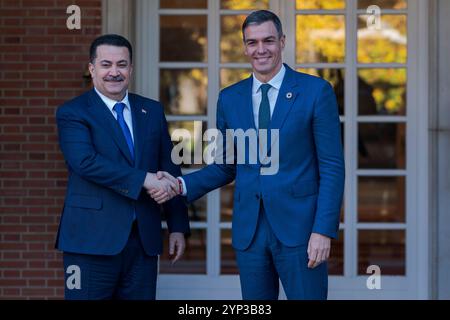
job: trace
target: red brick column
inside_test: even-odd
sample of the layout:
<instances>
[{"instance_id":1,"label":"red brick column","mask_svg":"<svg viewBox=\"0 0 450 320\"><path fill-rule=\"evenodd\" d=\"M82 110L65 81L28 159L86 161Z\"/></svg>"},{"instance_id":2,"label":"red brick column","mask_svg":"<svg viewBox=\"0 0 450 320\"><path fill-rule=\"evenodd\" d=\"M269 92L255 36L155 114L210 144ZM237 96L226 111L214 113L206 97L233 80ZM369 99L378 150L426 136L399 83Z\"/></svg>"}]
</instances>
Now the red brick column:
<instances>
[{"instance_id":1,"label":"red brick column","mask_svg":"<svg viewBox=\"0 0 450 320\"><path fill-rule=\"evenodd\" d=\"M54 115L57 106L88 89L91 83L82 76L87 69L88 53L90 42L101 33L101 0L0 0L0 299L49 299L62 298L64 285L61 254L53 248L66 187L66 168L57 143L57 134ZM66 26L66 8L73 3L81 8L81 30L68 30Z\"/></svg>"}]
</instances>

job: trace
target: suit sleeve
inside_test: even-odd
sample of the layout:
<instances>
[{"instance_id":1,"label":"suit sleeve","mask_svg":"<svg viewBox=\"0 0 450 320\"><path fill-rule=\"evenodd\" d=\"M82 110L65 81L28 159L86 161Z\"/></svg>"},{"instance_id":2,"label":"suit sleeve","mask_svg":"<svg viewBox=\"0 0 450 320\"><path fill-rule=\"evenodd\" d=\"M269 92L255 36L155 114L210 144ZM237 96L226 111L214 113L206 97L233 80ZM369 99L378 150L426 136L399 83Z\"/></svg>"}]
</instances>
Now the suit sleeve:
<instances>
[{"instance_id":1,"label":"suit sleeve","mask_svg":"<svg viewBox=\"0 0 450 320\"><path fill-rule=\"evenodd\" d=\"M338 230L341 204L343 195L345 170L341 140L339 114L335 94L330 84L326 82L318 96L315 103L314 108L313 128L314 140L317 154L320 180L319 181L319 189L315 219L312 232L322 234L336 239Z\"/></svg>"},{"instance_id":2,"label":"suit sleeve","mask_svg":"<svg viewBox=\"0 0 450 320\"><path fill-rule=\"evenodd\" d=\"M235 178L236 174L236 160L235 158L232 164L227 164L227 154L226 150L227 146L226 139L226 129L228 129L225 116L222 98L222 93L220 93L217 105L216 125L221 134L223 140L221 145L218 149L217 157L222 159L220 162L216 161L200 170L187 175L183 176L186 185L187 193L186 197L188 202L194 201L211 191L232 182ZM234 150L234 157L236 157L236 150Z\"/></svg>"},{"instance_id":3,"label":"suit sleeve","mask_svg":"<svg viewBox=\"0 0 450 320\"><path fill-rule=\"evenodd\" d=\"M130 166L125 166L112 161L99 154L95 149L92 142L88 123L80 117L76 110L68 105L64 105L58 109L56 115L60 147L66 161L71 170L82 178L102 186L109 188L122 195L132 199L137 200L141 191L146 174L146 172L134 168Z\"/></svg>"},{"instance_id":4,"label":"suit sleeve","mask_svg":"<svg viewBox=\"0 0 450 320\"><path fill-rule=\"evenodd\" d=\"M169 233L178 232L188 234L190 233L188 213L187 207L185 201L180 195L163 204L163 209L165 213L168 225ZM176 177L181 176L181 170L179 166L175 165L171 159L171 154L173 145L168 130L167 122L161 107L161 135L159 155L160 157L159 162L160 166L160 170L165 171Z\"/></svg>"}]
</instances>

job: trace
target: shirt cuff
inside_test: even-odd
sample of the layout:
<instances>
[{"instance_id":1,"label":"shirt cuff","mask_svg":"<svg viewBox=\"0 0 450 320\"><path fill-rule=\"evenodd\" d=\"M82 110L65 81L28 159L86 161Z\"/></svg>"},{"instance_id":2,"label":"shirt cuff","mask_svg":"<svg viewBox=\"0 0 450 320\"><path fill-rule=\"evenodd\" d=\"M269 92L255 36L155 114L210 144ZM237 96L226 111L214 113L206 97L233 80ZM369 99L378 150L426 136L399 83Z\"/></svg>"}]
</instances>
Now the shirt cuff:
<instances>
[{"instance_id":1,"label":"shirt cuff","mask_svg":"<svg viewBox=\"0 0 450 320\"><path fill-rule=\"evenodd\" d=\"M185 182L183 178L181 177L177 177L177 179L179 179L181 181L182 185L182 191L181 195L184 196L188 195L187 194L187 190Z\"/></svg>"}]
</instances>

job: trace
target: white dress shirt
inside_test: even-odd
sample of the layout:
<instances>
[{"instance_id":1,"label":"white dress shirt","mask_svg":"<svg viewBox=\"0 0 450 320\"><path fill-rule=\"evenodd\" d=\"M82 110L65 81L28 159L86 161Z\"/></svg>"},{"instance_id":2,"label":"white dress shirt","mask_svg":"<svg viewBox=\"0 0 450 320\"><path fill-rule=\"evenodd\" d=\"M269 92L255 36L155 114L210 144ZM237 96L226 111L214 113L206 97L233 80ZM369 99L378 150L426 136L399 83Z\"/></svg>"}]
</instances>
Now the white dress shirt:
<instances>
[{"instance_id":1,"label":"white dress shirt","mask_svg":"<svg viewBox=\"0 0 450 320\"><path fill-rule=\"evenodd\" d=\"M109 109L116 120L117 120L117 114L115 110L113 109L116 103L124 103L126 106L123 111L123 113L124 119L130 131L133 142L134 143L133 129L132 122L131 107L128 98L128 92L127 90L125 97L121 100L123 101L116 101L107 97L101 93L95 88L94 88L96 92Z\"/></svg>"},{"instance_id":2,"label":"white dress shirt","mask_svg":"<svg viewBox=\"0 0 450 320\"><path fill-rule=\"evenodd\" d=\"M272 117L275 106L282 83L286 72L286 69L284 65L282 65L278 73L270 80L267 83L271 85L271 87L268 92L268 96L270 108L270 113L271 117ZM259 121L259 109L262 98L261 95L261 90L260 88L263 83L259 81L253 73L252 99L254 121L256 129L258 129Z\"/></svg>"}]
</instances>

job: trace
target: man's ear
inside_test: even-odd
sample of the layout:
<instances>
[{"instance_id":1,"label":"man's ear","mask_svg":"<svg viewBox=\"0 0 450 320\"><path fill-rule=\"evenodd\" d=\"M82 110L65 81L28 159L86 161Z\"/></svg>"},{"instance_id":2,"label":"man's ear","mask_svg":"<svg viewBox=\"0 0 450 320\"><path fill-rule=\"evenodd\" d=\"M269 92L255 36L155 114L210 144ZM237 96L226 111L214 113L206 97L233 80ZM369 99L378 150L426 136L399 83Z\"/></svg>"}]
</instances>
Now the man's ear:
<instances>
[{"instance_id":1,"label":"man's ear","mask_svg":"<svg viewBox=\"0 0 450 320\"><path fill-rule=\"evenodd\" d=\"M245 56L249 56L248 52L247 51L247 47L245 41L243 42L244 50L244 54Z\"/></svg>"},{"instance_id":2,"label":"man's ear","mask_svg":"<svg viewBox=\"0 0 450 320\"><path fill-rule=\"evenodd\" d=\"M283 33L283 35L280 39L281 45L282 50L284 50L285 46L285 43L286 37Z\"/></svg>"},{"instance_id":3,"label":"man's ear","mask_svg":"<svg viewBox=\"0 0 450 320\"><path fill-rule=\"evenodd\" d=\"M92 78L93 78L94 70L95 67L94 66L91 62L88 64L88 68Z\"/></svg>"}]
</instances>

